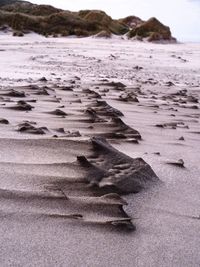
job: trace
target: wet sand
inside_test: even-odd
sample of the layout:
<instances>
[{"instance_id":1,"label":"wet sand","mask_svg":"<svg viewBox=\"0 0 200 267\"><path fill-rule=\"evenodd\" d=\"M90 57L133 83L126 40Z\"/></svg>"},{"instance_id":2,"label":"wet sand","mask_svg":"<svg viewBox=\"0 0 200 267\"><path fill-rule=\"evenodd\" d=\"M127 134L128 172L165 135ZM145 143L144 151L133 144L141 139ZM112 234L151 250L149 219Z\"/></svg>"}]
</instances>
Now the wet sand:
<instances>
[{"instance_id":1,"label":"wet sand","mask_svg":"<svg viewBox=\"0 0 200 267\"><path fill-rule=\"evenodd\" d=\"M200 149L199 105L200 97L200 55L199 44L154 45L114 39L110 40L97 40L92 38L76 39L47 39L35 35L19 38L0 35L0 146L0 218L1 251L0 260L2 266L199 266L200 219L200 179L199 155Z\"/></svg>"}]
</instances>

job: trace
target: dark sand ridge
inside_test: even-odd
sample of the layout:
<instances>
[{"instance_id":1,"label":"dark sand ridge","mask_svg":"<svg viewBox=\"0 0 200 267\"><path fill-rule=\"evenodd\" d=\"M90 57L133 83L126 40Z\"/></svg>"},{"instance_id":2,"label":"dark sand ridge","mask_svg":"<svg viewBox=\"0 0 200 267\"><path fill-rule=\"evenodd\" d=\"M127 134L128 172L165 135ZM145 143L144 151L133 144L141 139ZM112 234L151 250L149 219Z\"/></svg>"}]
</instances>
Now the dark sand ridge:
<instances>
[{"instance_id":1,"label":"dark sand ridge","mask_svg":"<svg viewBox=\"0 0 200 267\"><path fill-rule=\"evenodd\" d=\"M123 115L120 111L109 106L106 102L102 100L100 94L96 95L95 91L91 90L90 91L77 88L66 90L66 87L49 87L46 85L45 87L27 86L11 89L2 88L1 94L2 116L5 115L10 123L10 128L11 130L15 129L21 133L56 135L66 137L75 136L80 137L82 132L87 136L99 135L111 138L126 139L127 136L130 140L141 139L139 132L125 124L121 119ZM45 89L45 94L38 94L38 91L42 93ZM8 115L6 109L13 110L13 112L9 111ZM5 129L9 129L9 127L5 127ZM81 133L77 133L78 129Z\"/></svg>"},{"instance_id":2,"label":"dark sand ridge","mask_svg":"<svg viewBox=\"0 0 200 267\"><path fill-rule=\"evenodd\" d=\"M126 139L126 132L128 136L141 139L140 133L123 123L120 117L124 114L110 106L104 101L96 100L102 98L99 94L92 90L78 90L73 93L75 89L63 87L54 89L47 86L41 88L31 85L13 89L3 89L1 92L2 101L4 110L13 110L13 113L9 112L9 114L12 118L8 118L8 122L12 121L13 117L17 119L21 118L20 114L14 115L17 113L22 113L26 120L19 122L14 129L10 122L11 131L15 130L15 135L21 135L20 138L25 134L47 135L51 132L57 132L52 136L57 139L59 133L63 138L71 137L80 138L81 134L71 131L70 127L76 120L76 127L80 130L83 123L94 125L100 123L105 128L105 132L96 134L98 136L106 136L111 138ZM151 168L141 159L133 160L114 149L103 139L92 139L93 153L92 158L89 162L85 156L78 156L78 162L82 167L82 179L76 176L74 179L65 177L58 182L58 187L52 177L52 183L55 183L55 191L59 192L64 200L68 200L68 191L73 198L74 187L81 194L86 193L83 197L83 203L87 193L88 183L91 185L90 188L96 195L100 197L100 203L102 207L102 198L106 199L107 205L113 206L112 201L117 200L122 201L117 193L125 193L138 192L150 183L158 181L157 177ZM78 220L82 223L86 221L103 224L107 223L116 226L134 227L131 222L131 218L124 212L122 202L117 205L119 215L115 219L112 215L112 209L110 210L111 214L111 219L101 218L87 219L75 208L74 213L56 214L50 214L51 216L64 217L71 219ZM36 199L51 198L51 191L49 196L39 192L23 192L4 189L2 193L3 198L24 199ZM37 127L37 122L41 123L40 114L43 114L46 122L51 121L51 117L57 116L62 119L62 127L59 128L49 129L47 125ZM92 107L77 111L77 116L72 114L71 106L79 104L79 108L84 105L84 101L88 105ZM55 105L61 105L62 109L57 108L52 111L45 111L44 108L49 109L52 98L59 100L52 103ZM65 172L68 172L67 163L49 164L49 168L61 168L66 167ZM90 202L98 205L99 200L94 198ZM78 165L71 164L70 168L74 168L74 173ZM20 165L18 168L26 169L27 165ZM66 109L66 102L70 103L70 108ZM67 124L68 121L71 114L71 124ZM21 101L25 107L24 111L21 107ZM34 103L29 110L29 102ZM13 163L8 163L8 166L12 168ZM4 97L9 97L4 104ZM96 126L89 126L90 130ZM70 199L69 206L73 206ZM63 145L67 142L63 139ZM65 92L59 94L60 90ZM77 100L80 94L80 101ZM90 133L92 137L95 133ZM45 147L45 142L41 144ZM34 165L30 167L34 170ZM48 105L43 104L47 101ZM18 100L22 98L26 100ZM20 110L18 107L20 102ZM89 133L85 133L87 137ZM26 119L31 118L31 121ZM36 149L38 156L40 156ZM77 155L81 153L80 150Z\"/></svg>"},{"instance_id":3,"label":"dark sand ridge","mask_svg":"<svg viewBox=\"0 0 200 267\"><path fill-rule=\"evenodd\" d=\"M122 176L127 173L132 179L133 175L130 172L130 160L123 162L124 160L115 166L115 156L117 151L112 152L107 152L107 145L101 144L101 139L97 140L97 149L100 140L100 148L96 150L92 154L92 147L86 142L82 142L52 139L46 139L42 140L10 140L4 139L1 145L3 158L1 155L1 172L6 176L6 183L2 179L3 185L1 190L2 208L2 216L10 220L18 221L20 215L20 224L28 223L42 220L46 222L55 220L55 224L64 220L66 224L75 227L88 225L88 228L102 226L107 230L113 231L113 227L124 227L129 229L134 227L130 221L129 211L133 217L138 218L138 212L134 215L130 209L126 208L129 212L126 212L121 208L127 203L117 195L109 194L122 191L111 188L101 190L88 187L87 181L97 184L102 181L102 177L108 177L105 173L107 166L109 170L108 183L113 181L116 182L122 171ZM9 118L9 122L14 117L21 120L21 115L17 115L17 113L23 114L24 118L30 117L42 125L41 116L33 116L38 106L38 113L43 114L46 118L44 126L49 128L49 121L53 120L55 116L61 119L63 128L67 127L68 131L73 124L75 119L77 128L81 129L81 125L91 125L95 128L98 123L85 112L85 103L86 109L92 105L94 110L97 108L97 115L105 120L99 122L103 125L109 122L112 114L116 118L121 118L127 120L128 114L123 118L122 114L114 109L111 109L113 113L103 114L98 102L104 100L89 99L88 95L78 90L75 94L80 95L81 103L77 107L77 103L73 103L73 91L65 92L67 98L71 100L71 104L70 108L63 108L68 115L70 109L72 123L68 124L69 115L64 116L58 116L45 111L43 103L49 100L49 96L45 96L43 100L38 96L37 102L33 104L36 107L31 111L27 113L23 111L13 111L13 116ZM140 97L140 102L137 106L137 115L138 119L143 114L144 106L153 112L159 109L151 105L151 99L147 99ZM165 210L159 210L159 214L170 214L173 218L198 219L198 214L185 212L172 212ZM34 136L23 132L13 132L16 138L31 138ZM29 87L21 87L15 89L24 91L32 97ZM89 162L83 157L79 157L80 165L76 160L76 155L83 155L87 157ZM165 122L166 116L165 104L161 116ZM10 110L6 108L14 103L6 103L2 110ZM116 105L117 100L110 100L109 111L112 104ZM186 116L188 110L190 115L198 113L186 108ZM187 119L187 123L196 125L196 121ZM12 123L9 125L2 125L2 127L11 127L10 131L14 130ZM13 153L9 156L7 152L11 145ZM14 172L16 184L13 184L12 173ZM163 165L165 161L162 156L159 164ZM189 132L189 128L179 128L183 131ZM82 136L88 136L89 132L85 133L83 129ZM175 130L167 127L164 131ZM137 186L134 184L134 191L138 191ZM57 102L53 103L52 108L57 106ZM144 187L149 182L144 180ZM113 128L107 127L105 132ZM122 187L127 184L123 180ZM10 99L15 102L15 96ZM156 125L152 125L156 132ZM79 109L81 104L84 109ZM132 188L127 183L128 189ZM155 177L151 173L150 178ZM95 177L98 181L92 181ZM126 139L122 138L123 144ZM124 105L131 105L131 103L127 103ZM77 113L75 117L72 112ZM184 120L181 120L180 127ZM45 136L49 135L48 130ZM56 89L57 93L61 89ZM175 121L174 116L171 121ZM140 206L142 204L135 202ZM106 102L103 102L104 107Z\"/></svg>"},{"instance_id":4,"label":"dark sand ridge","mask_svg":"<svg viewBox=\"0 0 200 267\"><path fill-rule=\"evenodd\" d=\"M4 147L8 146L8 144L15 145L17 150L24 149L23 156L33 163L21 163L19 156L17 159L18 163L10 162L1 162L1 173L6 173L12 177L12 173L15 173L15 184L8 178L6 184L2 179L1 200L14 201L14 212L18 201L21 203L24 214L29 213L34 215L35 201L40 206L37 208L46 211L45 203L51 206L51 199L59 207L61 199L64 203L60 206L66 206L65 212L54 214L53 212L48 215L55 216L68 216L67 211L69 205L69 215L78 214L83 217L83 223L85 218L84 211L77 208L77 202L74 207L73 199L78 200L78 205L85 204L89 214L86 215L86 220L90 221L90 216L101 223L109 221L110 216L115 222L122 219L125 221L130 220L127 214L120 209L115 215L114 207L121 208L125 203L116 192L120 191L125 192L137 191L146 186L147 182L151 183L151 177L157 179L150 167L146 165L146 174L143 178L143 182L137 180L137 176L131 181L128 175L122 172L126 170L128 163L137 170L139 177L142 166L142 161L137 168L138 162L133 161L128 157L119 154L115 155L118 152L114 150L101 140L93 140L94 151L96 152L96 145L101 146L102 141L101 152L97 147L98 155L94 154L97 162L100 163L99 167L81 161L81 157L78 158L78 162L70 163L42 163L37 157L36 163L31 155L37 155L43 152L47 144L52 152L56 145L58 152L60 145L68 147L66 154L70 154L70 145L74 153L81 153L80 148L89 147L80 143L78 145L72 141L61 141L57 142L48 140L44 141L40 140L25 141L20 140L16 141L15 140L5 141ZM100 172L101 160L100 156L105 156L102 170L106 170L105 163L110 176L106 176ZM111 170L115 171L120 170L118 173L118 180L112 180ZM112 207L106 214L100 215L108 206ZM100 183L99 186L94 187L94 182L97 186L97 176ZM93 183L93 187L88 186L88 182ZM18 183L20 183L19 187L23 188L23 190L18 190ZM98 210L100 211L99 216L95 216ZM110 156L106 160L106 154ZM42 204L45 199L44 208ZM94 211L91 209L94 204ZM13 160L16 155L12 155ZM66 172L70 176L66 177ZM124 179L124 183L119 181ZM88 200L90 205L87 207ZM91 196L94 198L87 199ZM30 153L26 154L30 149ZM5 151L2 148L2 153ZM92 158L95 159L92 153ZM100 210L97 206L100 205ZM29 178L27 181L27 174ZM26 207L23 205L29 205Z\"/></svg>"},{"instance_id":5,"label":"dark sand ridge","mask_svg":"<svg viewBox=\"0 0 200 267\"><path fill-rule=\"evenodd\" d=\"M10 124L1 124L1 191L2 207L1 216L2 256L1 263L6 266L12 265L51 266L59 265L64 266L179 266L198 266L199 260L198 252L199 236L199 167L198 163L199 147L199 110L191 108L188 99L185 107L171 99L171 94L181 90L180 85L169 86L164 83L167 76L174 82L172 71L162 66L158 71L155 59L155 67L133 72L136 78L126 81L118 79L126 85L122 92L107 84L116 79L109 77L103 82L95 65L90 74L100 78L93 82L86 76L75 82L73 92L56 88L52 81L47 83L49 95L35 95L33 90L20 85L16 89L16 80L8 80L7 84L13 82L14 89L25 92L26 97L22 99L11 97L12 102L2 101L1 117L9 120ZM98 187L102 180L102 169L114 169L108 181L112 180L112 174L117 178L116 169L120 177L128 163L116 164L116 159L110 162L113 149L103 149L103 156L87 140L92 136L114 133L122 128L126 138L110 137L109 142L118 150L134 158L141 157L152 166L156 174L164 183L156 187L151 187L136 194L124 197L128 205L119 196L109 195L105 198L101 198L102 191ZM124 127L109 114L103 114L97 101L104 101L124 114L116 114L127 126L137 130L142 137L138 144L130 143L133 137L128 136ZM23 120L36 121L36 127L47 127L48 131L43 135L14 131ZM178 78L188 90L186 99L191 94L199 100L199 88L191 86L193 81L198 82L198 77L188 71L187 75L189 86L182 80ZM113 68L123 77L130 78L131 71L123 69L119 64L124 64L122 59L106 66L107 76L112 76ZM30 112L18 111L7 108L16 104L18 100L23 100L35 107ZM97 187L90 188L81 182L91 176L90 171L98 173ZM119 101L120 93L129 93L130 91L136 95L140 103ZM135 232L116 231L118 224L131 226L128 216L132 218L137 228ZM82 136L67 141L62 130L55 131L61 128L71 131L79 130ZM169 160L176 160L184 158L185 168L165 164ZM88 62L79 60L85 68L71 67L83 74L88 72ZM49 113L57 109L64 110L68 115L63 117ZM133 162L128 158L113 150L118 160ZM96 91L102 98L92 92L84 93L84 88ZM70 82L61 80L58 84L68 86ZM139 56L134 65L139 65L143 62ZM147 79L155 70L154 81ZM112 53L122 51L114 45ZM129 49L123 45L124 51L131 56ZM182 77L182 64L177 73ZM34 98L38 99L36 103L27 101ZM73 53L79 55L81 46ZM170 97L163 99L166 91ZM62 98L58 103L53 97ZM78 162L76 156L84 156ZM135 89L136 85L141 88L141 92ZM87 112L87 108L92 109L92 114ZM103 72L104 66L103 62L100 68ZM9 88L4 86L2 93ZM56 132L59 138L52 137ZM118 208L122 205L125 212ZM27 85L28 79L22 82ZM42 82L37 83L42 88ZM78 104L77 98L82 100ZM178 140L183 136L185 140ZM23 71L30 69L25 67ZM199 103L193 104L199 107ZM97 139L97 143L103 140Z\"/></svg>"}]
</instances>

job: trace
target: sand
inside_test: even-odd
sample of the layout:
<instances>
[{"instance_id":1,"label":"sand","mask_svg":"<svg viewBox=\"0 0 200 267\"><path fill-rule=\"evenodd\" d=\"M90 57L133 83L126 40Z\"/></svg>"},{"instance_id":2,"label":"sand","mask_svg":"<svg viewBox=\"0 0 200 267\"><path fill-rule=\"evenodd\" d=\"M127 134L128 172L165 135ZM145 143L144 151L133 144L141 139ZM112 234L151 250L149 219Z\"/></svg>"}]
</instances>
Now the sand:
<instances>
[{"instance_id":1,"label":"sand","mask_svg":"<svg viewBox=\"0 0 200 267\"><path fill-rule=\"evenodd\" d=\"M199 112L200 90L200 44L176 44L164 45L127 41L115 38L109 40L89 38L46 38L31 34L22 38L0 35L0 210L0 233L1 239L0 266L165 266L199 266L200 219L200 168L199 163L200 141Z\"/></svg>"}]
</instances>

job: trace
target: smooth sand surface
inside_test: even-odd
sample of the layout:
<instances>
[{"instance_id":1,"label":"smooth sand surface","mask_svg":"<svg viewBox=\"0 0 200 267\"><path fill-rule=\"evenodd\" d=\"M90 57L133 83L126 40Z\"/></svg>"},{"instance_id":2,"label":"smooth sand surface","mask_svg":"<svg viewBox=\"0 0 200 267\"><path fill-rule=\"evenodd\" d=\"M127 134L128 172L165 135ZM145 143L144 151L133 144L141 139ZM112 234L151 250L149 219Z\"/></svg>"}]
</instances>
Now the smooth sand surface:
<instances>
[{"instance_id":1,"label":"smooth sand surface","mask_svg":"<svg viewBox=\"0 0 200 267\"><path fill-rule=\"evenodd\" d=\"M1 239L0 258L0 266L99 266L192 267L199 266L200 262L199 246L200 242L200 128L199 124L200 112L200 44L174 44L166 45L124 41L116 38L109 40L66 38L57 39L45 38L32 34L22 38L17 38L6 35L0 35L0 232Z\"/></svg>"}]
</instances>

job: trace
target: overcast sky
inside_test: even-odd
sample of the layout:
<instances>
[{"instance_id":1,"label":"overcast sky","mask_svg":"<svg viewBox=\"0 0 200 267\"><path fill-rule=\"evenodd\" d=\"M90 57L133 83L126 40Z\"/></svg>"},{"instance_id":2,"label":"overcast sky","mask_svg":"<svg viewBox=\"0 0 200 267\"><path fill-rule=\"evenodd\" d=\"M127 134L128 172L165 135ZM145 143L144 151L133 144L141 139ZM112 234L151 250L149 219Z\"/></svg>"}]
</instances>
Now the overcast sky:
<instances>
[{"instance_id":1,"label":"overcast sky","mask_svg":"<svg viewBox=\"0 0 200 267\"><path fill-rule=\"evenodd\" d=\"M166 0L168 1L160 0L55 0L30 0L31 2L39 4L48 4L68 10L77 11L83 9L100 9L105 11L114 18L119 18L124 17L130 15L135 15L140 17L145 20L149 18L154 16L158 18L162 22L170 27L173 35L181 41L200 41L200 0Z\"/></svg>"}]
</instances>

